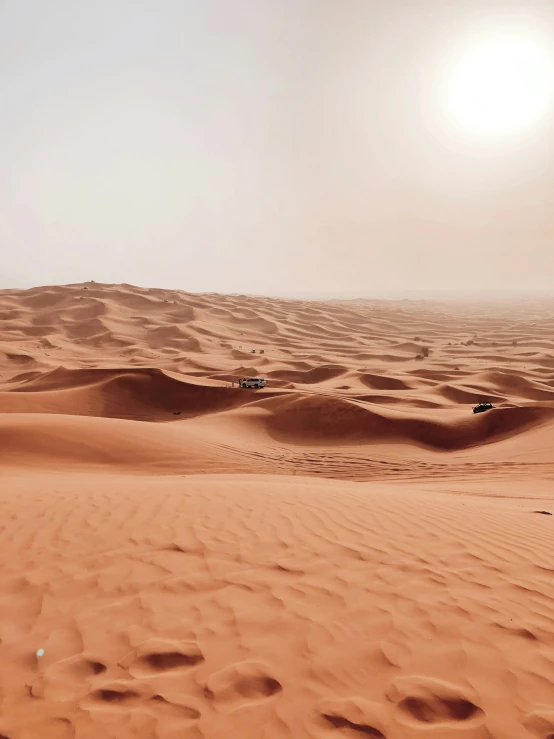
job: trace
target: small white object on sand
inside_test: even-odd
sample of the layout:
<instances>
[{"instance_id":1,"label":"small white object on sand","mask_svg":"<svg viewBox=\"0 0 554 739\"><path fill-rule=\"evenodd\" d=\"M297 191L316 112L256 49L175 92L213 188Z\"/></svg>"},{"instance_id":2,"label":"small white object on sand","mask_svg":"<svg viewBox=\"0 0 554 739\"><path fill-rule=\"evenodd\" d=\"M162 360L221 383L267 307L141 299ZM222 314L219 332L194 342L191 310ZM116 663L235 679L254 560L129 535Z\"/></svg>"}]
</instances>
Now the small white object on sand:
<instances>
[{"instance_id":1,"label":"small white object on sand","mask_svg":"<svg viewBox=\"0 0 554 739\"><path fill-rule=\"evenodd\" d=\"M44 648L43 650L42 648L37 650L36 655L38 657L42 657L44 654Z\"/></svg>"}]
</instances>

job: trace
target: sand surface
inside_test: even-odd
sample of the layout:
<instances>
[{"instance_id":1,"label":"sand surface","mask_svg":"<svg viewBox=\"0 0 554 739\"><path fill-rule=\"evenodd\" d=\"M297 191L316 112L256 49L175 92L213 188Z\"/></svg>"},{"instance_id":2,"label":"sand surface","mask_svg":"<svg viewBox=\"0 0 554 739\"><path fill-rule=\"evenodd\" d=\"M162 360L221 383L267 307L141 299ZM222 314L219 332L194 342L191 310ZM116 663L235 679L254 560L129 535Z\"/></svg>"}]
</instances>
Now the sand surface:
<instances>
[{"instance_id":1,"label":"sand surface","mask_svg":"<svg viewBox=\"0 0 554 739\"><path fill-rule=\"evenodd\" d=\"M0 739L366 739L554 739L554 516L554 421L554 301L470 305L406 301L303 302L241 296L200 295L119 285L90 284L0 291ZM264 376L268 382L264 390L240 390L235 383L241 376ZM485 399L496 409L474 416L471 406Z\"/></svg>"}]
</instances>

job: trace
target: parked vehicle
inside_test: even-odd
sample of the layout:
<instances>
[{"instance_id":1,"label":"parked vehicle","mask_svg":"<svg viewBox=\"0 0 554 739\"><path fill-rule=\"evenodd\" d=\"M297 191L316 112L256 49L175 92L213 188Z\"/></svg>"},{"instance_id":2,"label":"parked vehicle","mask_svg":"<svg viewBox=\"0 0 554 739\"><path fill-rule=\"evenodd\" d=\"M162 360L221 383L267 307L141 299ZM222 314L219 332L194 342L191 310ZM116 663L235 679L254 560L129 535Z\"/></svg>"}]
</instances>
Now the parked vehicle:
<instances>
[{"instance_id":1,"label":"parked vehicle","mask_svg":"<svg viewBox=\"0 0 554 739\"><path fill-rule=\"evenodd\" d=\"M240 386L243 388L252 388L257 389L265 387L267 381L263 378L247 378L242 380Z\"/></svg>"},{"instance_id":2,"label":"parked vehicle","mask_svg":"<svg viewBox=\"0 0 554 739\"><path fill-rule=\"evenodd\" d=\"M492 409L495 407L489 402L481 402L473 408L473 413L479 413L484 412L490 409Z\"/></svg>"}]
</instances>

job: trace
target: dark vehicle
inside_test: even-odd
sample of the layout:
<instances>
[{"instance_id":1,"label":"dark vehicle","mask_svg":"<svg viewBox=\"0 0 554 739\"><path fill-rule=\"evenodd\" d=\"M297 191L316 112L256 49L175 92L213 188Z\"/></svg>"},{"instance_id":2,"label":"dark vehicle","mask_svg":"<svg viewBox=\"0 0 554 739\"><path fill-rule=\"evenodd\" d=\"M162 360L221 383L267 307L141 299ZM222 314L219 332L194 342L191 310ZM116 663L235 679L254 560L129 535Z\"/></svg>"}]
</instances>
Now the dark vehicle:
<instances>
[{"instance_id":1,"label":"dark vehicle","mask_svg":"<svg viewBox=\"0 0 554 739\"><path fill-rule=\"evenodd\" d=\"M476 405L473 409L473 413L480 413L494 408L494 406L489 402L483 402Z\"/></svg>"}]
</instances>

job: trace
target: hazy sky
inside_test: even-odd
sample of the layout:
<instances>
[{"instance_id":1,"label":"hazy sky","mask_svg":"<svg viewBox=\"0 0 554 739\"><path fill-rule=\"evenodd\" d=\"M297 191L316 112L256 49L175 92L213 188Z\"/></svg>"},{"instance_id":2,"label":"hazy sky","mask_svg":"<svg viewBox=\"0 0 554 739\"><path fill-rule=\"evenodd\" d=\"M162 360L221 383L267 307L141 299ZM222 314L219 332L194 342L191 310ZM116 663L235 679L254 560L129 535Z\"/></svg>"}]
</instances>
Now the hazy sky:
<instances>
[{"instance_id":1,"label":"hazy sky","mask_svg":"<svg viewBox=\"0 0 554 739\"><path fill-rule=\"evenodd\" d=\"M504 135L485 135L456 126L445 111L451 67L479 37L487 39L505 27L546 41L554 51L554 2L545 1L401 0L0 0L0 288L93 280L202 291L267 293L477 288L554 288L554 113L551 106L531 127Z\"/></svg>"}]
</instances>

